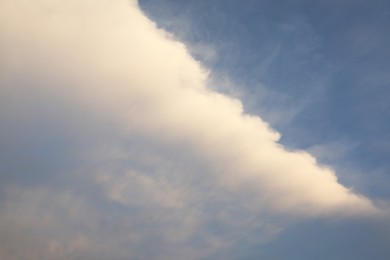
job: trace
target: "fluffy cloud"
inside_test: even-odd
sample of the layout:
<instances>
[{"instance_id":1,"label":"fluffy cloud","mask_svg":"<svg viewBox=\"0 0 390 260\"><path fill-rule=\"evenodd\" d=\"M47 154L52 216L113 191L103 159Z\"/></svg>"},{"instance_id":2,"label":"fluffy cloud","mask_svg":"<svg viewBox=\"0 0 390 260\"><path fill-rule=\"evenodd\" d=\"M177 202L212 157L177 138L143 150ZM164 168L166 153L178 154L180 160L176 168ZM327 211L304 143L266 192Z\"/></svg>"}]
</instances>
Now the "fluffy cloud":
<instances>
[{"instance_id":1,"label":"fluffy cloud","mask_svg":"<svg viewBox=\"0 0 390 260\"><path fill-rule=\"evenodd\" d=\"M355 215L370 214L376 211L369 200L338 183L335 173L330 169L317 164L315 158L303 151L289 151L278 143L280 135L259 117L246 114L239 100L212 91L208 86L208 71L192 58L185 46L145 17L135 1L79 1L75 0L35 1L0 1L0 117L3 127L0 135L2 160L1 168L2 206L0 210L0 229L4 235L0 254L7 259L20 259L27 254L36 259L108 259L120 259L132 256L136 258L204 257L244 239L259 243L277 234L281 227L275 217L283 215L305 217L329 215ZM24 231L32 229L31 237L22 235Z\"/></svg>"}]
</instances>

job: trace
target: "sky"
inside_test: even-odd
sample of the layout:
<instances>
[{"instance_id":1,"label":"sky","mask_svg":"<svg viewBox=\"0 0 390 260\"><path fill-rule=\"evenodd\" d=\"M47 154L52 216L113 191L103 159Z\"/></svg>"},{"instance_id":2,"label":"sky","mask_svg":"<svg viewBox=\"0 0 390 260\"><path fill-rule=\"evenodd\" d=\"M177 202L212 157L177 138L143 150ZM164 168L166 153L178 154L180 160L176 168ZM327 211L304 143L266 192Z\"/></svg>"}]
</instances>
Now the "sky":
<instances>
[{"instance_id":1,"label":"sky","mask_svg":"<svg viewBox=\"0 0 390 260\"><path fill-rule=\"evenodd\" d=\"M390 229L389 116L390 34L390 5L385 1L316 1L160 0L97 0L91 1L69 0L0 0L0 259L21 259L251 259L283 260L328 259L390 259Z\"/></svg>"}]
</instances>

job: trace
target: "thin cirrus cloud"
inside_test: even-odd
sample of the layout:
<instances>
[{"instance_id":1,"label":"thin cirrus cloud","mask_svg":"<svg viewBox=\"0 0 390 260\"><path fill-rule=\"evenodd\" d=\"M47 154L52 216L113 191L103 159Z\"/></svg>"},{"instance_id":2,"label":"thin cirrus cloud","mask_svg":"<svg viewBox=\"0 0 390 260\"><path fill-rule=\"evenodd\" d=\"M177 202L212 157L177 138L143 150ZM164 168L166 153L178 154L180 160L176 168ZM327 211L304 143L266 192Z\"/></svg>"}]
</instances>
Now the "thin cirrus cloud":
<instances>
[{"instance_id":1,"label":"thin cirrus cloud","mask_svg":"<svg viewBox=\"0 0 390 260\"><path fill-rule=\"evenodd\" d=\"M219 249L231 246L237 238L247 237L252 228L262 231L256 241L264 241L278 233L282 227L277 222L265 221L271 215L287 215L301 218L332 215L359 216L377 212L370 200L341 185L332 170L317 163L314 157L303 151L290 151L278 143L280 135L259 117L246 114L240 101L211 90L207 79L210 72L191 56L185 46L168 33L160 29L143 14L135 1L46 1L18 1L0 2L0 39L3 46L0 50L1 118L4 129L0 135L2 146L2 206L0 210L0 229L2 233L0 252L6 259L17 259L26 255L38 259L86 259L133 257L167 258L173 254L178 258L190 255L194 258L204 257ZM23 235L23 230L32 230L31 235ZM153 243L154 251L147 247Z\"/></svg>"}]
</instances>

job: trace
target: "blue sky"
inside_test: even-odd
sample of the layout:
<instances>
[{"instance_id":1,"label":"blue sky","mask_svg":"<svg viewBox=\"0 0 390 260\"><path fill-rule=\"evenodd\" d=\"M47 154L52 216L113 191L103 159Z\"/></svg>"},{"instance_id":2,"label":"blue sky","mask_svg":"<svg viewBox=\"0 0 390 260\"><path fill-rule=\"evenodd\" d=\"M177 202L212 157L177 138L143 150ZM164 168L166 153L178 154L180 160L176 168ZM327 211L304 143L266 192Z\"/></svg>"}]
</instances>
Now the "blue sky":
<instances>
[{"instance_id":1,"label":"blue sky","mask_svg":"<svg viewBox=\"0 0 390 260\"><path fill-rule=\"evenodd\" d=\"M233 0L223 1L157 1L141 0L140 4L145 12L161 27L173 33L181 40L188 43L189 49L217 75L226 75L240 92L231 92L243 98L246 110L260 115L283 134L281 142L289 147L308 150L316 156L320 162L328 164L338 170L338 176L343 183L379 201L389 199L390 167L388 158L390 154L389 82L390 68L390 4L386 1L237 1ZM248 254L246 259L386 259L389 255L382 237L378 229L362 228L357 223L329 226L317 223L300 226L288 231L275 242L260 248L252 248L253 252ZM378 241L369 246L363 244L370 240ZM220 86L221 91L230 91Z\"/></svg>"},{"instance_id":2,"label":"blue sky","mask_svg":"<svg viewBox=\"0 0 390 260\"><path fill-rule=\"evenodd\" d=\"M323 259L386 260L390 258L389 149L389 45L390 5L384 1L278 1L198 0L194 1L106 0L83 1L79 0L17 0L0 2L0 259L58 260L187 259L233 259L300 260Z\"/></svg>"},{"instance_id":3,"label":"blue sky","mask_svg":"<svg viewBox=\"0 0 390 260\"><path fill-rule=\"evenodd\" d=\"M389 17L390 7L388 1L251 1L154 1L144 0L139 2L144 11L161 27L173 33L180 39L188 43L195 56L212 69L213 73L226 75L243 92L245 109L253 113L258 113L282 133L282 142L290 147L314 150L321 161L331 164L348 172L352 171L354 176L344 175L342 170L339 174L348 185L355 186L371 196L384 199L389 196L389 163L387 159L390 151L389 136L389 79L390 55Z\"/></svg>"}]
</instances>

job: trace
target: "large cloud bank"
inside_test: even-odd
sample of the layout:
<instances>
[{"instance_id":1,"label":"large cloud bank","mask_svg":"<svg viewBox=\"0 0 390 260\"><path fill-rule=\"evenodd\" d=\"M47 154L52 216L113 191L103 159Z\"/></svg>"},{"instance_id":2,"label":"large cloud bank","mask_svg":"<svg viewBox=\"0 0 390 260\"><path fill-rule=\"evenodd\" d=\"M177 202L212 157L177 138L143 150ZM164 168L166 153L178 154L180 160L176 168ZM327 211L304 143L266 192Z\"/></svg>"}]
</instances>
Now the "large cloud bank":
<instances>
[{"instance_id":1,"label":"large cloud bank","mask_svg":"<svg viewBox=\"0 0 390 260\"><path fill-rule=\"evenodd\" d=\"M0 117L2 128L0 133L1 151L0 257L6 259L80 259L197 258L204 257L244 239L258 243L271 237L281 229L276 220L277 216L310 217L314 216L371 214L376 211L370 201L340 184L332 170L317 164L315 158L302 151L289 151L278 143L280 135L258 117L245 114L239 100L208 89L208 71L192 58L185 46L168 33L160 29L143 15L136 2L99 0L95 1L60 0L0 1Z\"/></svg>"}]
</instances>

